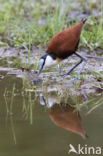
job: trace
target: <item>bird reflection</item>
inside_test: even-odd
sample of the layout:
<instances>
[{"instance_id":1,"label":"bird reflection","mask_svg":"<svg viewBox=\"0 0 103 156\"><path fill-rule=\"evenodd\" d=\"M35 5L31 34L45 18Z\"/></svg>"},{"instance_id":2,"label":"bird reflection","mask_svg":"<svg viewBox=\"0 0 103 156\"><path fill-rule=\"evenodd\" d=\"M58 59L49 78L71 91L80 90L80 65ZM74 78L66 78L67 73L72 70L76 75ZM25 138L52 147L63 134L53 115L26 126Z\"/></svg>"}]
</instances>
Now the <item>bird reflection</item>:
<instances>
[{"instance_id":1,"label":"bird reflection","mask_svg":"<svg viewBox=\"0 0 103 156\"><path fill-rule=\"evenodd\" d=\"M69 131L76 133L80 135L84 138L86 137L86 133L85 132L82 125L82 122L79 112L73 111L75 110L68 105L64 106L62 104L58 105L57 104L53 106L50 111L50 117L51 119L56 125L61 127Z\"/></svg>"},{"instance_id":2,"label":"bird reflection","mask_svg":"<svg viewBox=\"0 0 103 156\"><path fill-rule=\"evenodd\" d=\"M66 104L62 102L58 103L60 104L56 103L57 98L55 97L54 99L54 96L49 97L46 99L42 96L41 95L40 100L41 105L48 107L50 110L49 114L50 118L53 122L54 123L58 126L64 129L72 132L78 134L84 138L86 138L86 133L84 129L82 124L82 120L80 115L78 111L74 111L76 110L69 105L70 104ZM50 104L49 106L49 102L50 100Z\"/></svg>"}]
</instances>

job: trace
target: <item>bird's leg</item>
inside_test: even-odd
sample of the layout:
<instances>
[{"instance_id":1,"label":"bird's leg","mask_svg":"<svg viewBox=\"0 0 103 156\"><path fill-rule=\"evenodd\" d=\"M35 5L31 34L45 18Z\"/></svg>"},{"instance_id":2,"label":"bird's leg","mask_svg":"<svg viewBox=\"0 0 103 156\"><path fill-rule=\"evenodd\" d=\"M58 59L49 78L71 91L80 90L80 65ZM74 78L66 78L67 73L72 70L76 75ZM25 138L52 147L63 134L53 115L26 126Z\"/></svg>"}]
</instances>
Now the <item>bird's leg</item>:
<instances>
[{"instance_id":1,"label":"bird's leg","mask_svg":"<svg viewBox=\"0 0 103 156\"><path fill-rule=\"evenodd\" d=\"M83 64L81 68L78 73L78 74L82 74L81 73L84 69L87 63L87 59L83 57L77 53L74 54L79 57L80 59L81 57L82 62L81 60L81 64L83 61Z\"/></svg>"},{"instance_id":2,"label":"bird's leg","mask_svg":"<svg viewBox=\"0 0 103 156\"><path fill-rule=\"evenodd\" d=\"M61 75L61 67L59 63L58 65L59 75L56 76L59 76L61 82L63 82L63 77Z\"/></svg>"},{"instance_id":3,"label":"bird's leg","mask_svg":"<svg viewBox=\"0 0 103 156\"><path fill-rule=\"evenodd\" d=\"M79 74L82 72L87 62L87 60L83 57L76 53L74 54L80 58L80 61L73 67L65 74L61 75L62 76L68 75L80 64L84 61L85 61L80 71L79 70Z\"/></svg>"}]
</instances>

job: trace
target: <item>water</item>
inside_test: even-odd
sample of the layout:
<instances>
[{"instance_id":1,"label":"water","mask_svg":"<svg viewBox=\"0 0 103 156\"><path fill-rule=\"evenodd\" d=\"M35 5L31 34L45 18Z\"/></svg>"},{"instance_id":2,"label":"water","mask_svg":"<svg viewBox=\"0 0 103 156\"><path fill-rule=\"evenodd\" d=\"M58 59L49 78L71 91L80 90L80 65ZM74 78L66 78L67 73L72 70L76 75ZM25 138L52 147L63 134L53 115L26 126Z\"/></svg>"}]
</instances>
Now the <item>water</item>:
<instances>
[{"instance_id":1,"label":"water","mask_svg":"<svg viewBox=\"0 0 103 156\"><path fill-rule=\"evenodd\" d=\"M71 144L77 149L78 143L82 146L91 146L95 147L99 146L103 149L103 114L102 116L103 111L103 107L102 105L96 109L87 116L86 109L83 109L79 112L74 112L74 109L66 105L62 102L56 102L56 98L55 95L49 96L48 94L48 98L39 93L38 92L36 96L34 93L28 93L24 95L22 88L23 86L22 79L18 78L14 75L7 75L4 79L0 81L0 139L0 156L29 156L27 155L34 156L58 156L56 155L63 156L67 156L70 148L69 145ZM88 138L84 139L81 135L83 136L86 131ZM3 73L3 75L6 75L6 72L1 72L0 75ZM45 105L47 99L49 105ZM60 107L58 104L54 105L54 103L60 103ZM14 96L12 95L14 87ZM69 155L77 155L72 153ZM88 155L87 153L83 155ZM71 99L70 102L71 104Z\"/></svg>"}]
</instances>

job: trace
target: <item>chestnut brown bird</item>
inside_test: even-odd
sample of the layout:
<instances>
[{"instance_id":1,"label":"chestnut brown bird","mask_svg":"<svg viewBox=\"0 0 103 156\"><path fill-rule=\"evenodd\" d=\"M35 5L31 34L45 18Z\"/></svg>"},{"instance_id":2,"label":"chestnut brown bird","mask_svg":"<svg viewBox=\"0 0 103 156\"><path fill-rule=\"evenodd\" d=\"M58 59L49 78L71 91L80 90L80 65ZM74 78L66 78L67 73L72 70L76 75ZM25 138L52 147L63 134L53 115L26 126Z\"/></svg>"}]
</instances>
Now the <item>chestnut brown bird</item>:
<instances>
[{"instance_id":1,"label":"chestnut brown bird","mask_svg":"<svg viewBox=\"0 0 103 156\"><path fill-rule=\"evenodd\" d=\"M41 72L43 68L52 66L53 65L60 63L61 61L67 58L73 54L74 54L81 59L80 60L73 68L72 68L65 74L63 75L68 75L81 63L83 62L81 61L85 61L87 60L78 54L76 52L77 49L80 41L80 37L83 26L86 20L87 19L84 19L82 20L77 24L71 27L66 29L59 33L58 33L55 35L53 37L50 41L48 45L47 54L45 54L45 55L41 57L40 62L39 75L40 73ZM84 65L80 71L81 74L82 69L83 71Z\"/></svg>"},{"instance_id":2,"label":"chestnut brown bird","mask_svg":"<svg viewBox=\"0 0 103 156\"><path fill-rule=\"evenodd\" d=\"M67 130L80 135L85 139L86 139L87 135L84 129L82 124L82 120L80 115L79 112L75 111L76 110L68 105L68 104L66 105L62 103L58 104L60 105L56 104L51 108L49 115L51 120L58 126L65 129L66 130Z\"/></svg>"}]
</instances>

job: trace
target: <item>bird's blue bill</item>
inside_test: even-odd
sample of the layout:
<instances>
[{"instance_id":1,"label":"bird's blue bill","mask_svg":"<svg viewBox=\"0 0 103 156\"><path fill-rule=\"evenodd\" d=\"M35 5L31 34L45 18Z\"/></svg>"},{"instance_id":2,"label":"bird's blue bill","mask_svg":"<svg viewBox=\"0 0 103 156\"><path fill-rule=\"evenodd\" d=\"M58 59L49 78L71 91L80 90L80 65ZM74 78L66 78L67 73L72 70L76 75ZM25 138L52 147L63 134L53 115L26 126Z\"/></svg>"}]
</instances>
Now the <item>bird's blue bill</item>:
<instances>
[{"instance_id":1,"label":"bird's blue bill","mask_svg":"<svg viewBox=\"0 0 103 156\"><path fill-rule=\"evenodd\" d=\"M40 65L38 74L40 74L43 68L44 64L44 60L42 58L40 61Z\"/></svg>"}]
</instances>

